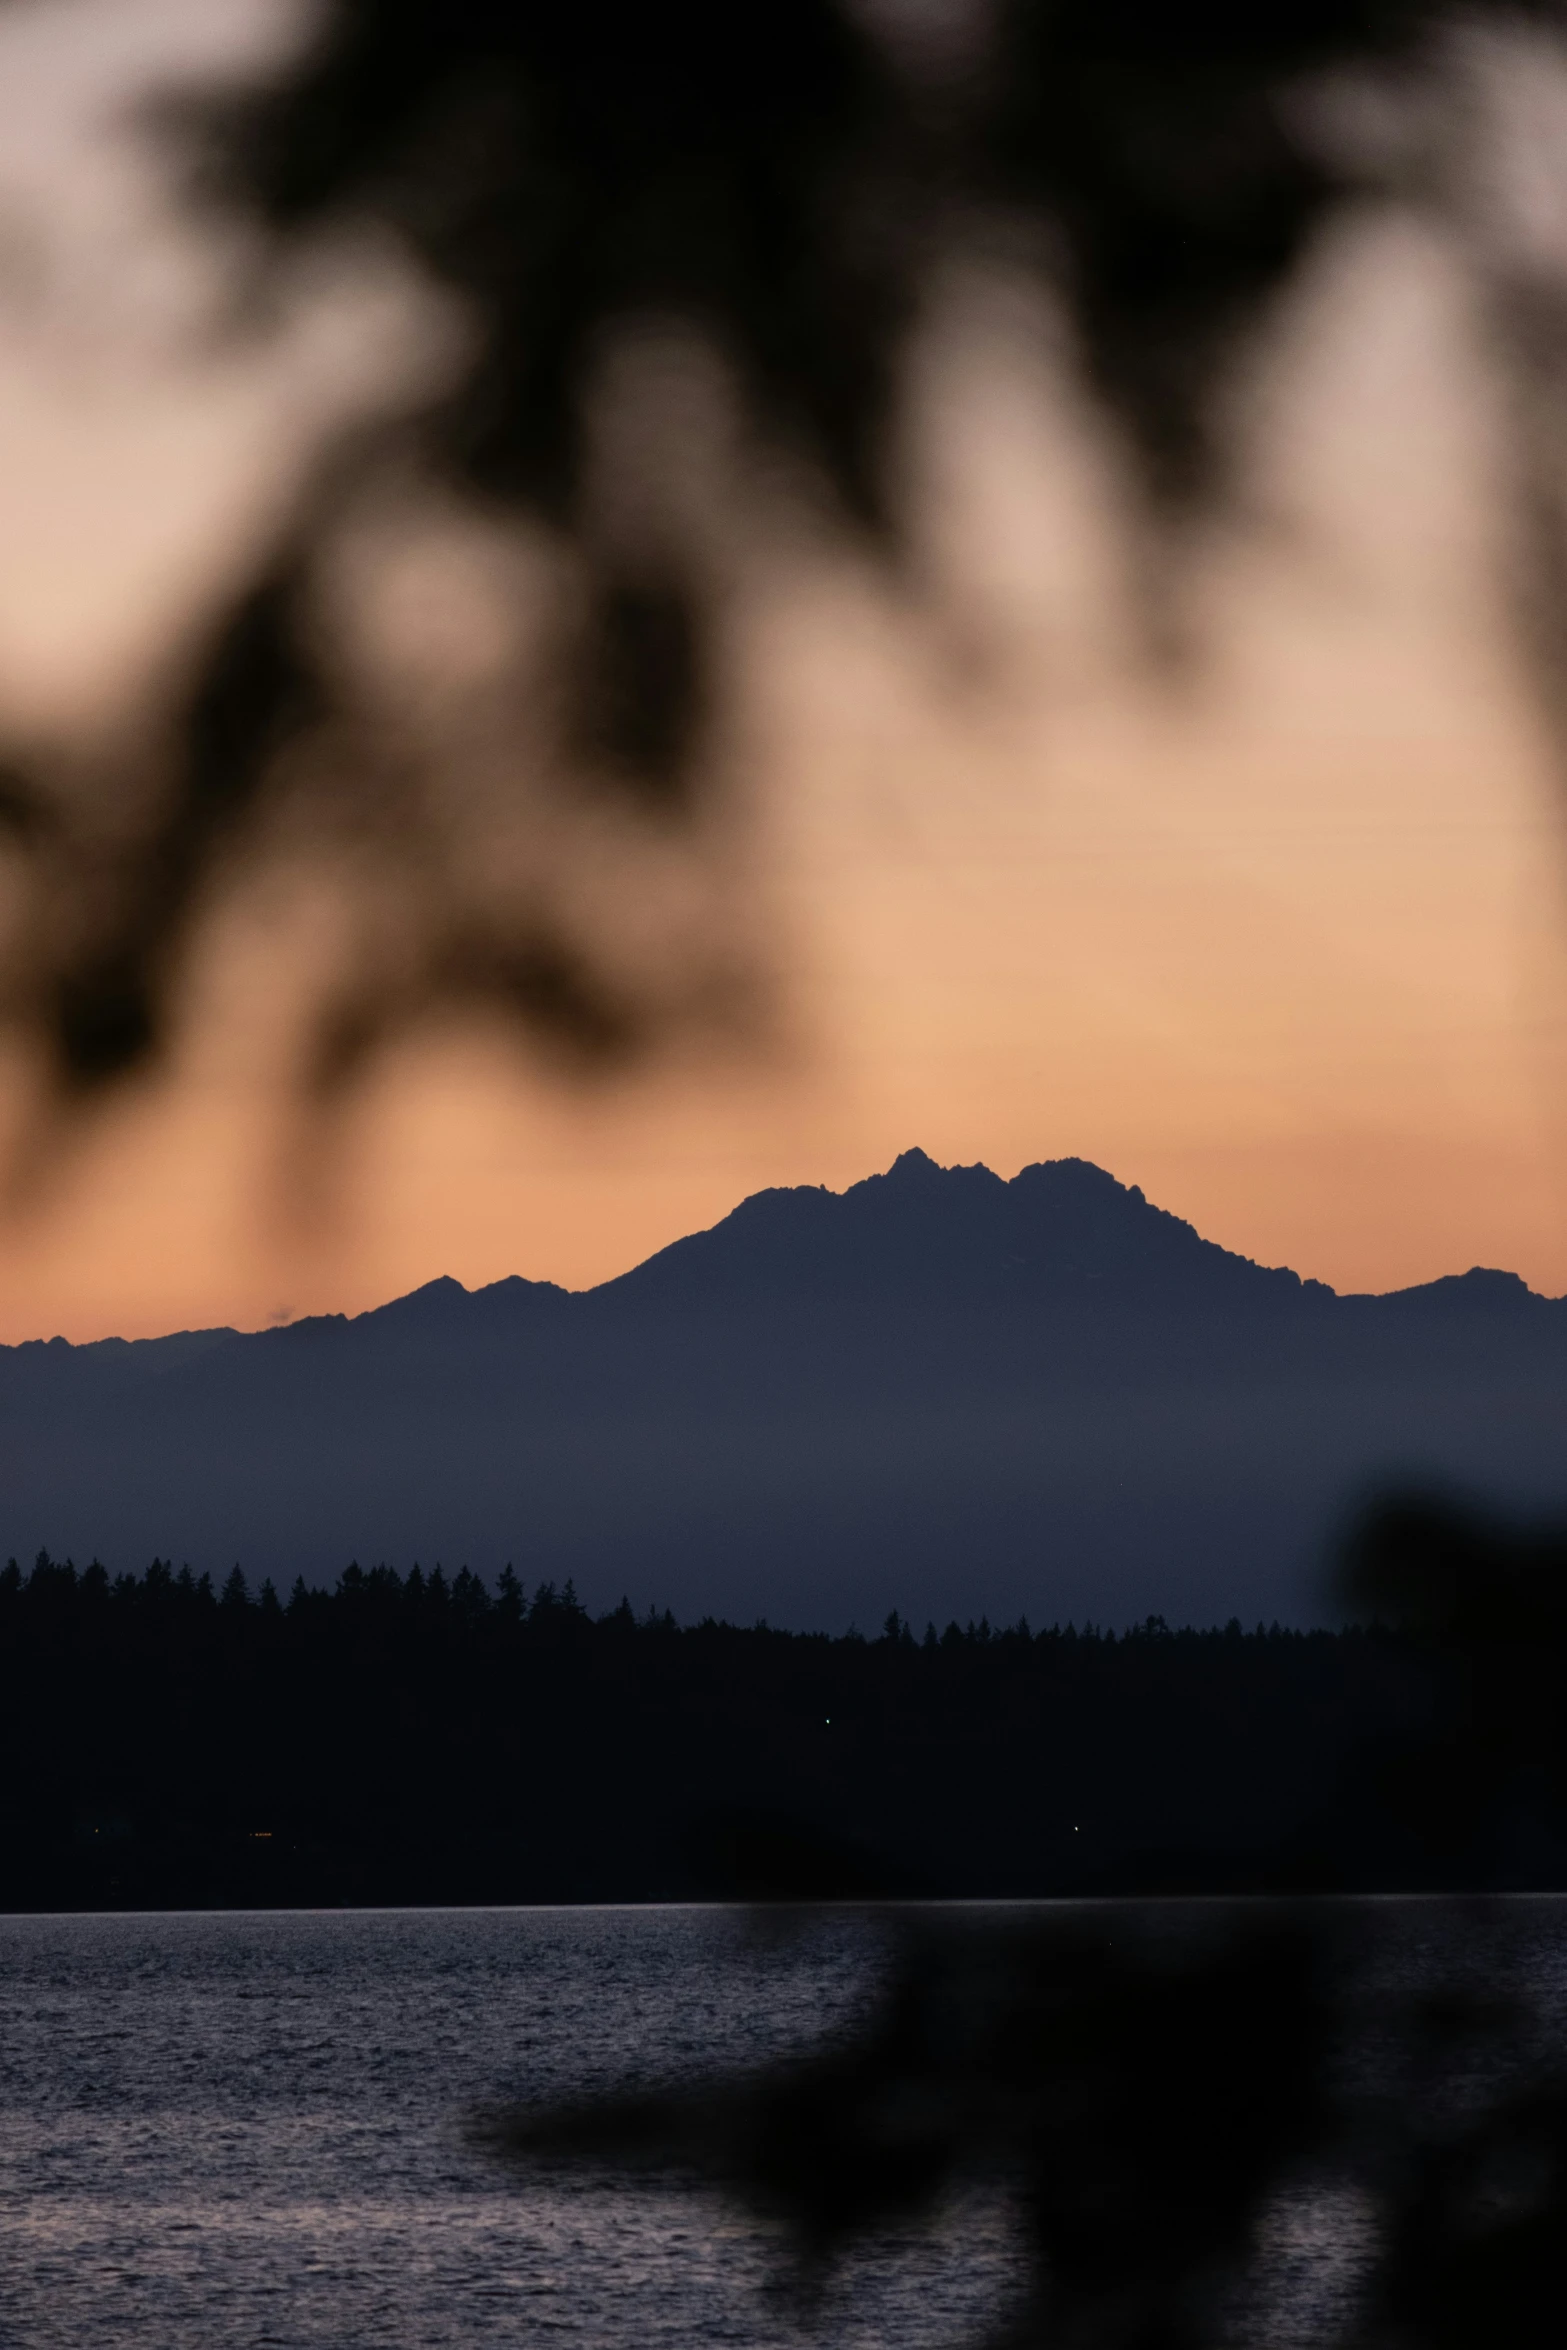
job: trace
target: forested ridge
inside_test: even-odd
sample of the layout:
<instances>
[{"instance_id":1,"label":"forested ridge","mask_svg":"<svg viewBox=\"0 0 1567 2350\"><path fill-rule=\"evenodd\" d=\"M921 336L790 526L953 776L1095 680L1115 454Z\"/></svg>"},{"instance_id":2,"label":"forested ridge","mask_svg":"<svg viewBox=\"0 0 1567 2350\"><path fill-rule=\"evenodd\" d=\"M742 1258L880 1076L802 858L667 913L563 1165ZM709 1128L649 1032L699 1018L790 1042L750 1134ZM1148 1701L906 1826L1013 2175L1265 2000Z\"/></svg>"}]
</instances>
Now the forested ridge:
<instances>
[{"instance_id":1,"label":"forested ridge","mask_svg":"<svg viewBox=\"0 0 1567 2350\"><path fill-rule=\"evenodd\" d=\"M1390 1630L1173 1630L1155 1618L1134 1630L885 1624L879 1636L803 1634L621 1608L596 1618L546 1581L529 1592L508 1569L493 1593L472 1573L349 1567L333 1590L249 1591L237 1569L224 1587L158 1560L139 1577L40 1558L0 1573L0 1709L7 1790L0 1898L8 1908L230 1903L636 1899L764 1892L974 1895L1420 1881L1421 1853L1367 1822L1354 1793L1378 1748L1420 1732L1436 1700L1416 1649Z\"/></svg>"}]
</instances>

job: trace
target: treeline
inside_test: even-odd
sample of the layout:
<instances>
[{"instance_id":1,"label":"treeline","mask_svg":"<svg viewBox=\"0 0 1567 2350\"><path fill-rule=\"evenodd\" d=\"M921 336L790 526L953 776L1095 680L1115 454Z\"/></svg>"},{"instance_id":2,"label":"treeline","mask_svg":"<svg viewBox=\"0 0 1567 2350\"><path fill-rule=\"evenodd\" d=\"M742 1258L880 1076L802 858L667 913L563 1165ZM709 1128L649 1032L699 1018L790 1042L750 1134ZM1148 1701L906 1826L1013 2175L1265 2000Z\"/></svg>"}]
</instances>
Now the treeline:
<instances>
[{"instance_id":1,"label":"treeline","mask_svg":"<svg viewBox=\"0 0 1567 2350\"><path fill-rule=\"evenodd\" d=\"M9 1794L0 1844L0 1901L5 1907L662 1898L734 1893L995 1895L1421 1882L1428 1864L1361 1800L1377 1754L1424 1734L1437 1701L1419 1654L1387 1630L1172 1630L1156 1618L1131 1631L969 1624L916 1630L894 1613L877 1636L803 1634L619 1608L595 1618L566 1587L456 1574L350 1566L332 1591L213 1581L159 1559L140 1577L40 1558L0 1572L0 1743Z\"/></svg>"},{"instance_id":2,"label":"treeline","mask_svg":"<svg viewBox=\"0 0 1567 2350\"><path fill-rule=\"evenodd\" d=\"M352 1562L332 1590L308 1586L298 1577L285 1604L269 1578L254 1591L237 1564L219 1590L212 1577L155 1557L144 1576L123 1572L113 1577L97 1560L79 1571L72 1560L54 1561L45 1549L25 1573L13 1556L0 1571L0 1626L12 1609L23 1623L32 1614L47 1621L79 1610L86 1621L105 1607L188 1624L219 1609L231 1620L247 1615L322 1619L334 1610L374 1610L384 1619L399 1617L425 1628L549 1626L567 1620L667 1634L682 1630L671 1611L652 1608L639 1617L625 1598L612 1613L592 1619L569 1578L559 1590L551 1580L536 1585L531 1595L509 1564L491 1589L465 1566L450 1580L439 1564L427 1575L417 1562L406 1576L384 1564L368 1570ZM928 1621L921 1639L895 1609L884 1622L878 1643L931 1648L1006 1642L1102 1640L1114 1645L1119 1637L1112 1628L1070 1624L1034 1633L1024 1617L1016 1625L992 1627L987 1618L948 1622L944 1632ZM1162 1616L1152 1616L1118 1635L1123 1640L1207 1641L1240 1637L1300 1641L1335 1637L1259 1624L1251 1635L1236 1617L1220 1631L1172 1630ZM831 1647L835 1635L777 1632L763 1621L748 1629L772 1637ZM835 1638L849 1645L866 1645L865 1634L853 1629ZM740 1630L708 1617L694 1630Z\"/></svg>"}]
</instances>

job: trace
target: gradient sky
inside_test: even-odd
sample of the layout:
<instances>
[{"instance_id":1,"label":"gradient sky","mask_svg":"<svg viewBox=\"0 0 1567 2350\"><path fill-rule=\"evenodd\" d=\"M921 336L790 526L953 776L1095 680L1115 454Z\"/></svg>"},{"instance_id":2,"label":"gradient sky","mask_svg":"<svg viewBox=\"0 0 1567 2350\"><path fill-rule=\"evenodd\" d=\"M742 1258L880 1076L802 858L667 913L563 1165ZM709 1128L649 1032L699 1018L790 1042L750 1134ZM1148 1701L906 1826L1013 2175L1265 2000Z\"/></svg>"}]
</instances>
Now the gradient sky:
<instances>
[{"instance_id":1,"label":"gradient sky","mask_svg":"<svg viewBox=\"0 0 1567 2350\"><path fill-rule=\"evenodd\" d=\"M1338 239L1247 394L1243 510L1192 563L1176 605L1206 657L1162 684L1129 657L1126 582L1136 576L1106 454L1076 415L1046 344L1021 338L1003 289L960 301L924 381L929 596L897 601L851 571L799 566L757 598L744 646L761 890L757 957L777 974L775 1038L766 1051L663 1070L587 1099L547 1087L482 1034L428 1038L389 1066L324 1164L308 1216L283 1204L284 1125L246 1007L271 984L256 942L217 954L206 1015L169 1084L114 1111L0 1231L0 1337L89 1336L364 1307L436 1275L601 1280L767 1183L854 1181L916 1142L945 1162L1089 1156L1228 1245L1346 1287L1385 1288L1488 1262L1567 1291L1567 1120L1563 1116L1563 906L1557 784L1507 637L1497 585L1499 425L1450 269L1413 228L1395 223ZM303 319L266 365L170 353L174 326L200 311L202 271L160 244L128 160L92 130L92 108L130 73L80 28L136 22L173 57L209 40L222 9L77 0L13 50L0 109L0 492L0 707L34 733L111 702L287 480L312 432L419 356L408 318L390 298Z\"/></svg>"}]
</instances>

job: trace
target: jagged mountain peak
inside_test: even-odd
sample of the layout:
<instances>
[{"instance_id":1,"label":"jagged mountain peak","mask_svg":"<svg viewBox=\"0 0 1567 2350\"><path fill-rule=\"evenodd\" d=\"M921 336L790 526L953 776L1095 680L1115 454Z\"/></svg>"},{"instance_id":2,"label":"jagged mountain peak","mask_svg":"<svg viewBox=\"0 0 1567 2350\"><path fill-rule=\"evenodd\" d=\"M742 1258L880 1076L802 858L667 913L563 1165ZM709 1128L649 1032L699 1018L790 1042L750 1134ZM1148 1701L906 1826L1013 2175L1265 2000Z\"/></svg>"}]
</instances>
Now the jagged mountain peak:
<instances>
[{"instance_id":1,"label":"jagged mountain peak","mask_svg":"<svg viewBox=\"0 0 1567 2350\"><path fill-rule=\"evenodd\" d=\"M1187 1223L1149 1204L1141 1190L1082 1159L1037 1162L1007 1181L983 1165L944 1167L918 1148L902 1152L889 1168L836 1193L821 1187L776 1188L753 1194L711 1230L684 1238L594 1294L621 1302L746 1302L764 1297L986 1302L1069 1297L1226 1304L1273 1302L1327 1292L1287 1271L1262 1268L1205 1240Z\"/></svg>"}]
</instances>

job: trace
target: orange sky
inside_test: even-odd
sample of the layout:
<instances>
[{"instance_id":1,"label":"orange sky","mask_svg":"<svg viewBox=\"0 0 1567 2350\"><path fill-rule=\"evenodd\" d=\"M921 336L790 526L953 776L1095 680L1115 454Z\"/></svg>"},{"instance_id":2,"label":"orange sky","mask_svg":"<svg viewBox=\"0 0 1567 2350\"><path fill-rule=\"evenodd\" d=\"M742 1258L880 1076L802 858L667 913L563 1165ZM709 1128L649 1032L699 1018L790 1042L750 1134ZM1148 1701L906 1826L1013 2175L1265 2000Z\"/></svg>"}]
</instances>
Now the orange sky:
<instances>
[{"instance_id":1,"label":"orange sky","mask_svg":"<svg viewBox=\"0 0 1567 2350\"><path fill-rule=\"evenodd\" d=\"M1002 301L973 299L929 364L925 403L932 605L917 617L851 574L799 569L759 590L745 646L768 923L758 951L780 974L777 1040L769 1054L654 1074L586 1101L550 1091L482 1036L426 1040L384 1073L337 1155L334 1210L290 1224L272 1182L280 1148L275 1096L219 995L166 1088L116 1110L49 1182L43 1207L0 1228L0 1338L130 1332L366 1306L446 1271L472 1284L513 1272L583 1284L613 1273L767 1182L851 1182L915 1142L946 1162L1090 1156L1228 1245L1347 1287L1387 1287L1488 1261L1567 1291L1562 952L1567 941L1555 783L1509 649L1496 595L1495 406L1466 348L1451 276L1413 230L1342 241L1250 394L1249 513L1194 566L1182 603L1210 658L1186 683L1161 688L1130 665L1113 477L1040 353L1020 362ZM268 368L171 361L139 320L193 298L177 271L117 328L94 296L91 257L127 206L79 194L80 219L48 320L0 305L0 497L14 524L0 568L0 701L35 725L130 672L288 472L299 437L360 396L408 341L394 303L333 326L309 318ZM52 185L81 114L37 97L75 86L58 53L39 52L29 107L38 186ZM195 22L168 0L147 21ZM20 181L0 214L27 217Z\"/></svg>"}]
</instances>

